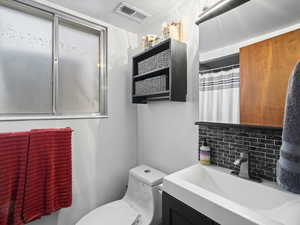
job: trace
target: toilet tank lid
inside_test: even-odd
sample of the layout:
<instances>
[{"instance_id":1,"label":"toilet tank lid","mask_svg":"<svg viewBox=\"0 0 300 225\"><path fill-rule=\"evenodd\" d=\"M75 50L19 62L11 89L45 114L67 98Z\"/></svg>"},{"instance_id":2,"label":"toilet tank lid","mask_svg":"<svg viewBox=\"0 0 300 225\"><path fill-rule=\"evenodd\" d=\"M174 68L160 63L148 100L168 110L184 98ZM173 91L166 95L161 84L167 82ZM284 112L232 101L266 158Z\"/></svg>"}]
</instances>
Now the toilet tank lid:
<instances>
[{"instance_id":1,"label":"toilet tank lid","mask_svg":"<svg viewBox=\"0 0 300 225\"><path fill-rule=\"evenodd\" d=\"M163 179L166 175L166 174L158 170L145 165L141 165L139 166L134 168L130 170L130 175L133 176L137 179L150 186L154 186L158 185L162 183Z\"/></svg>"}]
</instances>

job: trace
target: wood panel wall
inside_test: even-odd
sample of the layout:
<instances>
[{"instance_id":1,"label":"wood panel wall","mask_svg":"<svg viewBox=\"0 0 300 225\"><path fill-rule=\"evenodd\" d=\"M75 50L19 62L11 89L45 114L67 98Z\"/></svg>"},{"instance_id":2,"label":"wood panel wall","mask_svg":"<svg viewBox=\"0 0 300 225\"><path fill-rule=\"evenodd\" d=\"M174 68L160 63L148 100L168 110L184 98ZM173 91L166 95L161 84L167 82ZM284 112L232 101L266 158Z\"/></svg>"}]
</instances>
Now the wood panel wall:
<instances>
[{"instance_id":1,"label":"wood panel wall","mask_svg":"<svg viewBox=\"0 0 300 225\"><path fill-rule=\"evenodd\" d=\"M300 29L260 42L244 47L240 49L241 83L240 110L241 108L241 124L246 124L268 126L282 126L284 113L285 101L287 92L288 80L296 63L300 60Z\"/></svg>"}]
</instances>

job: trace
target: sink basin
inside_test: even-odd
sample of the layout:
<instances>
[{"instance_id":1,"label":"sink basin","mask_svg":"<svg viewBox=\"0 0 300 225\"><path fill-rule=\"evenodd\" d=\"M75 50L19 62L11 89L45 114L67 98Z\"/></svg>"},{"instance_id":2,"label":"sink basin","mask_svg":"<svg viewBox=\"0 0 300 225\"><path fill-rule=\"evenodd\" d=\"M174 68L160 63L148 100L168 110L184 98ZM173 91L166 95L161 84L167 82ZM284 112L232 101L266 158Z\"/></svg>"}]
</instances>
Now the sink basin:
<instances>
[{"instance_id":1,"label":"sink basin","mask_svg":"<svg viewBox=\"0 0 300 225\"><path fill-rule=\"evenodd\" d=\"M230 174L230 170L214 166L203 166L198 164L165 177L163 186L164 191L203 214L214 220L222 225L300 225L300 195L289 193L282 190L274 182L263 181L263 183L258 183L237 177Z\"/></svg>"}]
</instances>

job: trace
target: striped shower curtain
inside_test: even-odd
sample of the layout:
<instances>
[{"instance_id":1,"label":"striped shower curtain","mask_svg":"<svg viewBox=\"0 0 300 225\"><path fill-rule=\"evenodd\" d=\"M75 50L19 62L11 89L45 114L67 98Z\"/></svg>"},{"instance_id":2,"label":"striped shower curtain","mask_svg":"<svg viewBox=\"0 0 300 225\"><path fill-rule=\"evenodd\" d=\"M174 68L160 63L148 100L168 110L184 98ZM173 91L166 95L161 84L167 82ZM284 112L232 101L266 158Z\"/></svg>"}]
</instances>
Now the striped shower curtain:
<instances>
[{"instance_id":1,"label":"striped shower curtain","mask_svg":"<svg viewBox=\"0 0 300 225\"><path fill-rule=\"evenodd\" d=\"M233 69L220 71L218 72L211 72L199 75L199 121L209 122L226 123L231 123L240 124L240 92L240 71L238 67Z\"/></svg>"}]
</instances>

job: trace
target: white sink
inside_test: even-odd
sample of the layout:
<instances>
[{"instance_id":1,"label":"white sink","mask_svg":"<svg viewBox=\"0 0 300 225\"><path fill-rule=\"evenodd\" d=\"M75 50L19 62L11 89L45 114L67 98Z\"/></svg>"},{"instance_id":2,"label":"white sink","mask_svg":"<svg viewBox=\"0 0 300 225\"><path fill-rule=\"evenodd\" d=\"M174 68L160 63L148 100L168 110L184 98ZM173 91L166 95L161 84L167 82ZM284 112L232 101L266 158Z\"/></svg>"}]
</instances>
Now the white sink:
<instances>
[{"instance_id":1,"label":"white sink","mask_svg":"<svg viewBox=\"0 0 300 225\"><path fill-rule=\"evenodd\" d=\"M300 195L289 193L282 190L274 183L266 181L262 183L258 183L237 177L230 174L230 170L214 166L203 166L199 164L177 172L165 177L163 186L164 191L203 214L223 225L300 225Z\"/></svg>"}]
</instances>

